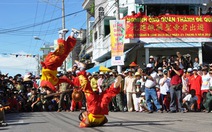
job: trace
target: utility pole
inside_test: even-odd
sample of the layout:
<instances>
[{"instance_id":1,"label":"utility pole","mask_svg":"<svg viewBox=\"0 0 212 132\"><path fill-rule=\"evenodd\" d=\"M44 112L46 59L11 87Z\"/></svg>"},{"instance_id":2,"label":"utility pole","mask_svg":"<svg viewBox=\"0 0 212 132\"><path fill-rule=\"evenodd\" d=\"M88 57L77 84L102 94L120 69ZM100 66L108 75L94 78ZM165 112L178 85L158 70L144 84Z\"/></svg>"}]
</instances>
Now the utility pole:
<instances>
[{"instance_id":1,"label":"utility pole","mask_svg":"<svg viewBox=\"0 0 212 132\"><path fill-rule=\"evenodd\" d=\"M119 6L119 0L116 0L116 20L119 20L120 19Z\"/></svg>"},{"instance_id":2,"label":"utility pole","mask_svg":"<svg viewBox=\"0 0 212 132\"><path fill-rule=\"evenodd\" d=\"M65 28L65 9L64 0L62 0L62 30L66 29ZM63 64L65 66L63 68L65 69L63 69L65 73L66 71L66 58ZM66 33L63 33L62 36L63 40L67 39L66 38Z\"/></svg>"},{"instance_id":3,"label":"utility pole","mask_svg":"<svg viewBox=\"0 0 212 132\"><path fill-rule=\"evenodd\" d=\"M65 29L65 9L64 0L62 0L62 30ZM63 39L65 39L65 33L63 36Z\"/></svg>"},{"instance_id":4,"label":"utility pole","mask_svg":"<svg viewBox=\"0 0 212 132\"><path fill-rule=\"evenodd\" d=\"M116 0L116 20L119 20L120 19L119 6L119 0ZM122 72L122 68L121 65L117 65L117 69L118 73L121 73Z\"/></svg>"}]
</instances>

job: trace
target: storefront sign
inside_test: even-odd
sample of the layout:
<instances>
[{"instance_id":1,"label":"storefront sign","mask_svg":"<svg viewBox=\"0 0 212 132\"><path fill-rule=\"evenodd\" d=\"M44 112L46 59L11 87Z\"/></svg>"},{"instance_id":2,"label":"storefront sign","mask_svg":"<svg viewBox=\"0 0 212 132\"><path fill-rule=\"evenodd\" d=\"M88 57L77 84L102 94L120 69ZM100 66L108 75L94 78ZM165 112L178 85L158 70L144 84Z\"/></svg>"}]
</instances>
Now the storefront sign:
<instances>
[{"instance_id":1,"label":"storefront sign","mask_svg":"<svg viewBox=\"0 0 212 132\"><path fill-rule=\"evenodd\" d=\"M128 16L124 18L126 22L126 31L125 38L148 38L152 37L156 38L163 37L175 37L177 38L182 37L186 38L187 37L192 37L192 38L196 37L200 38L201 37L208 38L212 37L212 16L205 15L205 16L184 15L165 15L156 17L140 16Z\"/></svg>"},{"instance_id":2,"label":"storefront sign","mask_svg":"<svg viewBox=\"0 0 212 132\"><path fill-rule=\"evenodd\" d=\"M112 60L111 65L124 65L124 46L125 30L125 21L123 20L110 20L111 42L111 58L112 56L111 60L111 62Z\"/></svg>"}]
</instances>

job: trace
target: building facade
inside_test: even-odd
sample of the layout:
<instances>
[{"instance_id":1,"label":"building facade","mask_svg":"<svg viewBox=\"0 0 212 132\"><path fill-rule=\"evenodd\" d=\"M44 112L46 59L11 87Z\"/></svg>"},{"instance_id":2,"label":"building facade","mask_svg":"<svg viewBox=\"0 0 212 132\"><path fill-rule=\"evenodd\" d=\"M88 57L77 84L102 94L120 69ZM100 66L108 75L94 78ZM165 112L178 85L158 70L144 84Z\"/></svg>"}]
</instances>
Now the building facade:
<instances>
[{"instance_id":1,"label":"building facade","mask_svg":"<svg viewBox=\"0 0 212 132\"><path fill-rule=\"evenodd\" d=\"M152 55L156 57L176 55L177 50L183 54L190 54L193 58L197 56L199 57L200 63L204 63L203 53L203 49L204 45L208 45L212 42L211 35L211 31L205 29L211 26L211 20L210 16L202 17L203 15L207 14L210 6L212 5L210 0L191 0L187 1L181 0L156 0L152 1L146 0L128 0L124 1L112 0L85 0L83 4L83 8L87 10L87 19L86 50L85 54L89 54L91 57L91 62L95 63L95 65L102 65L108 67L113 67L110 62L111 57L110 26L109 24L110 20L116 20L117 10L116 11L117 2L119 2L119 13L120 19L125 20L129 24L134 25L129 28L126 27L126 36L124 44L125 62L124 68L128 66L131 62L136 61L139 66L142 67L149 62L149 56ZM142 9L144 15L139 17L134 17L135 22L126 18L132 17L133 13L138 14L140 9ZM142 23L146 23L145 29L147 25L152 25L155 27L154 31L150 31L151 26L149 26L149 29L144 32L143 30ZM201 31L196 30L196 35L192 30L192 21ZM179 30L183 28L180 24L184 24L184 26L190 21L191 22L187 25L191 30ZM171 22L173 31L170 32L165 29L166 25L168 27ZM137 36L135 35L136 31L133 29L139 29ZM157 24L162 24L163 30L161 27L157 27ZM142 22L142 17L148 20ZM130 33L135 34L130 37L129 36ZM157 32L158 28L160 28L160 32ZM176 25L173 26L173 24L178 24L178 26ZM139 24L139 27L134 26ZM205 34L203 35L197 35L200 34ZM195 21L191 20L195 19Z\"/></svg>"}]
</instances>

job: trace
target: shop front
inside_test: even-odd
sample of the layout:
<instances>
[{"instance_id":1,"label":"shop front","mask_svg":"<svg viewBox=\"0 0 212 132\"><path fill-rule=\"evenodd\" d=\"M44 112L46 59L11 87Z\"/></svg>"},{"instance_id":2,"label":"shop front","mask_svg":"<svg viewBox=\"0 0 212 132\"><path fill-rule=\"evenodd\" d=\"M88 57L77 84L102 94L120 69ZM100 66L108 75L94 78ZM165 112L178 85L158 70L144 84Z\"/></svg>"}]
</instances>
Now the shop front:
<instances>
[{"instance_id":1,"label":"shop front","mask_svg":"<svg viewBox=\"0 0 212 132\"><path fill-rule=\"evenodd\" d=\"M193 57L198 57L201 64L203 63L203 55L202 46L206 43L211 44L212 40L212 17L208 15L198 16L200 15L162 15L154 17L145 16L145 15L143 16L129 16L125 17L126 23L126 36L125 38L127 43L140 43L144 45L144 54L141 52L140 56L145 55L145 63L148 63L150 54L157 57L162 56L167 56L176 55L177 50L183 54L189 54Z\"/></svg>"}]
</instances>

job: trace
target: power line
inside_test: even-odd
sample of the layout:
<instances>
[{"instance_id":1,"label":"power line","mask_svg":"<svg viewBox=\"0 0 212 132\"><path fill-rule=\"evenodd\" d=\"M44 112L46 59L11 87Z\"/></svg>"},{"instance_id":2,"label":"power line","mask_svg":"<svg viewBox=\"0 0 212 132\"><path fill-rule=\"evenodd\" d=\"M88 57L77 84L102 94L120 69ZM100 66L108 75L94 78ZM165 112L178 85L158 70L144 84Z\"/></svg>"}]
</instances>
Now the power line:
<instances>
[{"instance_id":1,"label":"power line","mask_svg":"<svg viewBox=\"0 0 212 132\"><path fill-rule=\"evenodd\" d=\"M14 32L26 29L34 27L45 24L50 22L55 21L62 18L63 17L58 17L56 18L39 23L35 24L34 24L23 26L13 28L9 29L6 29L0 30L0 34L2 34L10 32ZM86 10L81 10L79 11L65 15L65 17L67 17L75 14L80 13Z\"/></svg>"}]
</instances>

